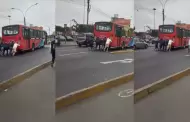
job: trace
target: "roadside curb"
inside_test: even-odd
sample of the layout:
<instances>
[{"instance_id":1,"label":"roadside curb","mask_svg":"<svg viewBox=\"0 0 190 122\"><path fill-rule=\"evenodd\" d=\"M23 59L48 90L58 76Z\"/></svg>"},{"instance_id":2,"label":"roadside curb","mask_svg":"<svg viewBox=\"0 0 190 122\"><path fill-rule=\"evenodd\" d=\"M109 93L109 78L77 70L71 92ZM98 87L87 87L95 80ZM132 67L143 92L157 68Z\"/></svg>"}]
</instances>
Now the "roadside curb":
<instances>
[{"instance_id":1,"label":"roadside curb","mask_svg":"<svg viewBox=\"0 0 190 122\"><path fill-rule=\"evenodd\" d=\"M56 99L56 110L59 110L60 109L76 103L83 100L88 98L91 97L92 97L105 91L106 90L110 89L128 82L133 80L134 75L133 73L129 73L129 74L112 79L98 84L92 86L75 92L73 92L67 95L60 97Z\"/></svg>"},{"instance_id":2,"label":"roadside curb","mask_svg":"<svg viewBox=\"0 0 190 122\"><path fill-rule=\"evenodd\" d=\"M134 52L134 50L130 49L126 50L124 50L109 52L112 54L116 54L129 53Z\"/></svg>"},{"instance_id":3,"label":"roadside curb","mask_svg":"<svg viewBox=\"0 0 190 122\"><path fill-rule=\"evenodd\" d=\"M134 97L134 103L136 103L143 99L144 98L155 92L160 90L169 85L178 81L182 78L189 75L190 73L190 68L188 68L184 70L176 73L160 80L146 86L142 88L135 90Z\"/></svg>"},{"instance_id":4,"label":"roadside curb","mask_svg":"<svg viewBox=\"0 0 190 122\"><path fill-rule=\"evenodd\" d=\"M34 67L26 71L15 76L14 77L4 81L0 83L0 92L2 92L7 89L21 82L30 77L34 74L43 69L47 67L51 64L51 61L47 61L49 62L46 62L40 65Z\"/></svg>"}]
</instances>

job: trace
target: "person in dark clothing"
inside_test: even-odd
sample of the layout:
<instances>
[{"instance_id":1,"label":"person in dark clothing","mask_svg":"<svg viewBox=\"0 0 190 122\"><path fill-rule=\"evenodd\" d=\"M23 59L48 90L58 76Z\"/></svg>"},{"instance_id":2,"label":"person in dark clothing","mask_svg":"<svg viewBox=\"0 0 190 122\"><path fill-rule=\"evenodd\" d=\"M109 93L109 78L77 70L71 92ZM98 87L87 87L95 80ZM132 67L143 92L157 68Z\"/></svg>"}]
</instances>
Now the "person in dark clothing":
<instances>
[{"instance_id":1,"label":"person in dark clothing","mask_svg":"<svg viewBox=\"0 0 190 122\"><path fill-rule=\"evenodd\" d=\"M55 62L56 53L56 49L55 36L54 39L51 43L51 50L52 58L51 67L53 67Z\"/></svg>"},{"instance_id":2,"label":"person in dark clothing","mask_svg":"<svg viewBox=\"0 0 190 122\"><path fill-rule=\"evenodd\" d=\"M158 42L160 42L159 49L161 52L163 45L163 39L159 39L161 40Z\"/></svg>"},{"instance_id":3,"label":"person in dark clothing","mask_svg":"<svg viewBox=\"0 0 190 122\"><path fill-rule=\"evenodd\" d=\"M100 38L98 36L96 39L96 50L98 46L100 51Z\"/></svg>"},{"instance_id":4,"label":"person in dark clothing","mask_svg":"<svg viewBox=\"0 0 190 122\"><path fill-rule=\"evenodd\" d=\"M155 50L158 51L158 43L160 42L156 41L155 44Z\"/></svg>"},{"instance_id":5,"label":"person in dark clothing","mask_svg":"<svg viewBox=\"0 0 190 122\"><path fill-rule=\"evenodd\" d=\"M3 43L3 52L2 53L4 57L5 55L5 51L7 56L8 55L9 45L5 43Z\"/></svg>"}]
</instances>

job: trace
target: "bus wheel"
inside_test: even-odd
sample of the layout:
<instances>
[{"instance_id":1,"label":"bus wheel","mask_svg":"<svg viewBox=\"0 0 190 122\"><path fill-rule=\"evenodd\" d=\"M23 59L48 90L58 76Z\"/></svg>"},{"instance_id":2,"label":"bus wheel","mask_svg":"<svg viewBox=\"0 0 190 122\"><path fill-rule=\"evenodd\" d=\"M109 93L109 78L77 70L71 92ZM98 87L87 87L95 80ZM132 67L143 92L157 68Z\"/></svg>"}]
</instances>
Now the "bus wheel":
<instances>
[{"instance_id":1,"label":"bus wheel","mask_svg":"<svg viewBox=\"0 0 190 122\"><path fill-rule=\"evenodd\" d=\"M35 49L35 45L33 43L32 45L32 51L36 50Z\"/></svg>"}]
</instances>

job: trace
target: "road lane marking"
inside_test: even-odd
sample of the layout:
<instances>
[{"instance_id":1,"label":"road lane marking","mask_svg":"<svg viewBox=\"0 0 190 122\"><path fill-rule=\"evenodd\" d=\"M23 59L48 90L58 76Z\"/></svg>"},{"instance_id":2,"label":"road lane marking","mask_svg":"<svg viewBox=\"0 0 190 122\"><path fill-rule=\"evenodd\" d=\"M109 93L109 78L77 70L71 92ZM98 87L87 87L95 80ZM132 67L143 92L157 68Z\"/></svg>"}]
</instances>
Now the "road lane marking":
<instances>
[{"instance_id":1,"label":"road lane marking","mask_svg":"<svg viewBox=\"0 0 190 122\"><path fill-rule=\"evenodd\" d=\"M81 52L77 53L72 53L60 55L58 56L64 56L75 55L89 53L87 52Z\"/></svg>"},{"instance_id":2,"label":"road lane marking","mask_svg":"<svg viewBox=\"0 0 190 122\"><path fill-rule=\"evenodd\" d=\"M188 57L190 56L190 55L184 55Z\"/></svg>"},{"instance_id":3,"label":"road lane marking","mask_svg":"<svg viewBox=\"0 0 190 122\"><path fill-rule=\"evenodd\" d=\"M118 60L112 61L100 62L102 64L106 64L119 63L132 63L133 61L133 59L126 59L122 60Z\"/></svg>"},{"instance_id":4,"label":"road lane marking","mask_svg":"<svg viewBox=\"0 0 190 122\"><path fill-rule=\"evenodd\" d=\"M78 49L76 49L64 50L59 49L58 51L63 52L71 51L76 50Z\"/></svg>"},{"instance_id":5,"label":"road lane marking","mask_svg":"<svg viewBox=\"0 0 190 122\"><path fill-rule=\"evenodd\" d=\"M134 90L132 89L128 89L126 90L120 91L118 94L118 96L124 98L129 97L134 95Z\"/></svg>"}]
</instances>

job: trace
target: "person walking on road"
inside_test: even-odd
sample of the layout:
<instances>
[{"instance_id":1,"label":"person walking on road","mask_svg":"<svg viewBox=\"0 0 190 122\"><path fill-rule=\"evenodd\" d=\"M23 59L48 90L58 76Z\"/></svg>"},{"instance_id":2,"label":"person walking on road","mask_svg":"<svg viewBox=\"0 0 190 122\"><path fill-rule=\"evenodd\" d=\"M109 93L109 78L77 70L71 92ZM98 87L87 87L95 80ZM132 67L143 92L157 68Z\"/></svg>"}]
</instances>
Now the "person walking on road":
<instances>
[{"instance_id":1,"label":"person walking on road","mask_svg":"<svg viewBox=\"0 0 190 122\"><path fill-rule=\"evenodd\" d=\"M52 57L51 67L53 67L55 62L56 50L55 51L56 47L56 43L55 39L56 39L54 35L54 38L51 42L51 48L50 46Z\"/></svg>"},{"instance_id":2,"label":"person walking on road","mask_svg":"<svg viewBox=\"0 0 190 122\"><path fill-rule=\"evenodd\" d=\"M174 40L170 39L169 40L167 48L167 51L171 51L171 48L173 41Z\"/></svg>"},{"instance_id":3,"label":"person walking on road","mask_svg":"<svg viewBox=\"0 0 190 122\"><path fill-rule=\"evenodd\" d=\"M112 41L112 36L111 36L107 38L104 51L108 51L107 52L109 51L109 47Z\"/></svg>"}]
</instances>

